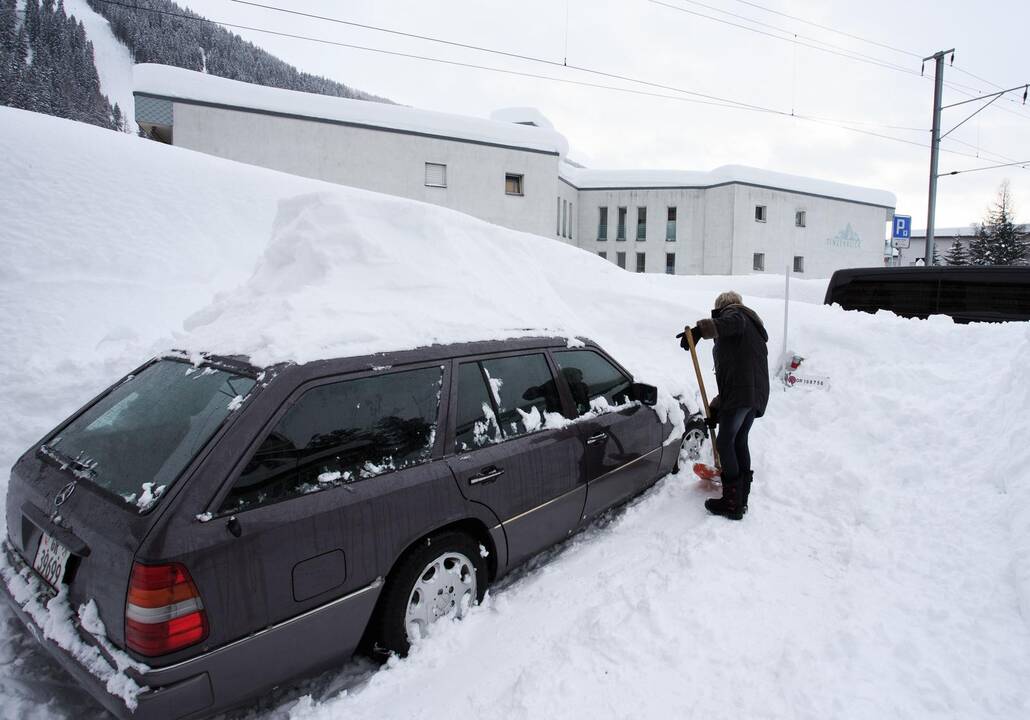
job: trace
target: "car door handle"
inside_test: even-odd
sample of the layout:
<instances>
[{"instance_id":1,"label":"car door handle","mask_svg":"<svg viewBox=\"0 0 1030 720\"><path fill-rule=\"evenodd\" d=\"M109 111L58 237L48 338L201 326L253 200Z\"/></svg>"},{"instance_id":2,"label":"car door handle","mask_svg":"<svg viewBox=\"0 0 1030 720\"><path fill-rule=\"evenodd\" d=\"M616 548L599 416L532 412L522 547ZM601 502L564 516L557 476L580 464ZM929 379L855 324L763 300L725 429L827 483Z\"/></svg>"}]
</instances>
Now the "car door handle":
<instances>
[{"instance_id":1,"label":"car door handle","mask_svg":"<svg viewBox=\"0 0 1030 720\"><path fill-rule=\"evenodd\" d=\"M485 468L479 473L470 477L469 480L469 484L472 485L479 484L492 481L503 475L505 471L495 466L490 466Z\"/></svg>"},{"instance_id":2,"label":"car door handle","mask_svg":"<svg viewBox=\"0 0 1030 720\"><path fill-rule=\"evenodd\" d=\"M588 438L587 443L589 445L594 445L600 443L604 441L608 438L608 434L606 432L602 432L592 436Z\"/></svg>"}]
</instances>

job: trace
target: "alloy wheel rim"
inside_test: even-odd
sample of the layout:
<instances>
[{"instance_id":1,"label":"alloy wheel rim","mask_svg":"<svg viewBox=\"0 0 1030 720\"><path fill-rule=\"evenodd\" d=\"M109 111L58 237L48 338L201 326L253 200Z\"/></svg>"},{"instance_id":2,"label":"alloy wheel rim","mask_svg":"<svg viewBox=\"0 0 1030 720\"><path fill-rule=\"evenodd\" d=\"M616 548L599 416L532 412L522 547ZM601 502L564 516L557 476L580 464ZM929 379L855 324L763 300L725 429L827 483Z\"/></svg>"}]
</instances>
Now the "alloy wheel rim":
<instances>
[{"instance_id":1,"label":"alloy wheel rim","mask_svg":"<svg viewBox=\"0 0 1030 720\"><path fill-rule=\"evenodd\" d=\"M429 562L417 577L408 598L405 614L405 626L408 642L414 644L426 635L429 625L444 617L463 618L477 598L477 584L475 567L469 558L458 552L447 552Z\"/></svg>"}]
</instances>

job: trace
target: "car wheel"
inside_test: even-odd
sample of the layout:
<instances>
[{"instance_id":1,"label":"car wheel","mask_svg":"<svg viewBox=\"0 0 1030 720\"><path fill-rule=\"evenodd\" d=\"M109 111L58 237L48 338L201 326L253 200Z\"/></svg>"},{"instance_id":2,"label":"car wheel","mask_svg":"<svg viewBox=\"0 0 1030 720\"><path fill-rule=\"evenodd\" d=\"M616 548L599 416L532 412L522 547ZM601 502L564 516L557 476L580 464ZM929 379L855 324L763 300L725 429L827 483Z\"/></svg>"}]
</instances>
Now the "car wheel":
<instances>
[{"instance_id":1,"label":"car wheel","mask_svg":"<svg viewBox=\"0 0 1030 720\"><path fill-rule=\"evenodd\" d=\"M486 595L487 573L478 542L461 532L444 532L425 539L405 555L392 572L384 588L376 644L377 651L406 655L411 645L425 636L430 625L443 618L461 618Z\"/></svg>"},{"instance_id":2,"label":"car wheel","mask_svg":"<svg viewBox=\"0 0 1030 720\"><path fill-rule=\"evenodd\" d=\"M690 424L684 433L676 463L673 469L673 473L678 473L680 468L679 463L679 459L685 451L688 458L692 462L700 461L702 447L708 435L704 424Z\"/></svg>"}]
</instances>

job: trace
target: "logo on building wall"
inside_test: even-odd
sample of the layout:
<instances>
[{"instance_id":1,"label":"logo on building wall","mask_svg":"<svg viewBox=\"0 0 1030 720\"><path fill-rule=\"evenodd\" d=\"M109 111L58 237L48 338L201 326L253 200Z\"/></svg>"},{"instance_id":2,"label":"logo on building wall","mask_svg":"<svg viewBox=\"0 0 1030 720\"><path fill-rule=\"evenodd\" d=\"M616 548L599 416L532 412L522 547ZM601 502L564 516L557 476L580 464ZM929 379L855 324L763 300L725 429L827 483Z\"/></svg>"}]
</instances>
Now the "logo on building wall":
<instances>
[{"instance_id":1,"label":"logo on building wall","mask_svg":"<svg viewBox=\"0 0 1030 720\"><path fill-rule=\"evenodd\" d=\"M839 231L836 235L831 238L827 239L827 246L832 247L850 249L854 249L861 248L862 244L861 238L858 234L852 227L849 222L845 228Z\"/></svg>"}]
</instances>

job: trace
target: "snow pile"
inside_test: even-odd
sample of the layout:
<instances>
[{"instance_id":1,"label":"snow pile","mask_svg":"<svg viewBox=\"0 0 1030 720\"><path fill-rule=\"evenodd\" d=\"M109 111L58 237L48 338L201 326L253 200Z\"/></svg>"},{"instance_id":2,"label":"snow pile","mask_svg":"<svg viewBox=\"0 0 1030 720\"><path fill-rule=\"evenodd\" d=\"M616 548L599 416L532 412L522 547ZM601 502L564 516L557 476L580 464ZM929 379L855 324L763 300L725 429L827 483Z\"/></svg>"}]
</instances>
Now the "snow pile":
<instances>
[{"instance_id":1,"label":"snow pile","mask_svg":"<svg viewBox=\"0 0 1030 720\"><path fill-rule=\"evenodd\" d=\"M732 524L703 512L707 490L692 477L670 476L646 495L518 571L459 623L437 625L411 656L376 672L360 660L250 708L251 715L298 720L344 717L536 717L1015 718L1030 717L1030 443L1030 388L1025 381L1030 323L959 327L942 318L923 321L850 313L820 305L826 281L793 281L790 346L806 357L803 371L832 378L829 390L774 389L767 415L753 426L752 443L756 481L745 522ZM2 466L102 387L146 356L171 346L249 352L263 361L412 346L426 341L543 332L592 336L644 381L693 398L696 388L689 359L672 335L707 313L717 292L736 288L766 321L773 356L782 343L782 277L699 278L628 274L588 253L476 221L443 209L273 173L51 118L0 108L0 174L13 181L0 196L2 270L0 328L6 343L0 374L5 390L0 446ZM103 716L0 611L0 704L10 717L75 718ZM711 383L711 359L705 345L700 358Z\"/></svg>"},{"instance_id":2,"label":"snow pile","mask_svg":"<svg viewBox=\"0 0 1030 720\"><path fill-rule=\"evenodd\" d=\"M611 264L566 245L533 235L504 230L460 213L387 196L350 191L307 195L281 202L270 243L253 274L240 289L224 294L184 323L189 334L175 340L188 349L247 354L258 365L356 355L448 342L552 333L574 335L579 323L576 311L554 290L558 277L572 264L590 265L600 281L605 275L623 274ZM537 259L549 261L536 274L524 272Z\"/></svg>"},{"instance_id":3,"label":"snow pile","mask_svg":"<svg viewBox=\"0 0 1030 720\"><path fill-rule=\"evenodd\" d=\"M63 589L44 604L39 599L42 589L42 582L27 568L17 573L3 558L0 562L0 574L18 605L32 618L45 637L67 652L93 675L103 682L110 693L123 701L131 711L137 707L137 697L143 690L126 672L130 667L143 673L148 667L131 659L128 655L114 647L107 639L105 627L99 617L95 604L92 600L80 607L78 614L74 615L67 597L67 590ZM99 648L83 640L76 629L76 624L90 633L114 662L113 667Z\"/></svg>"}]
</instances>

